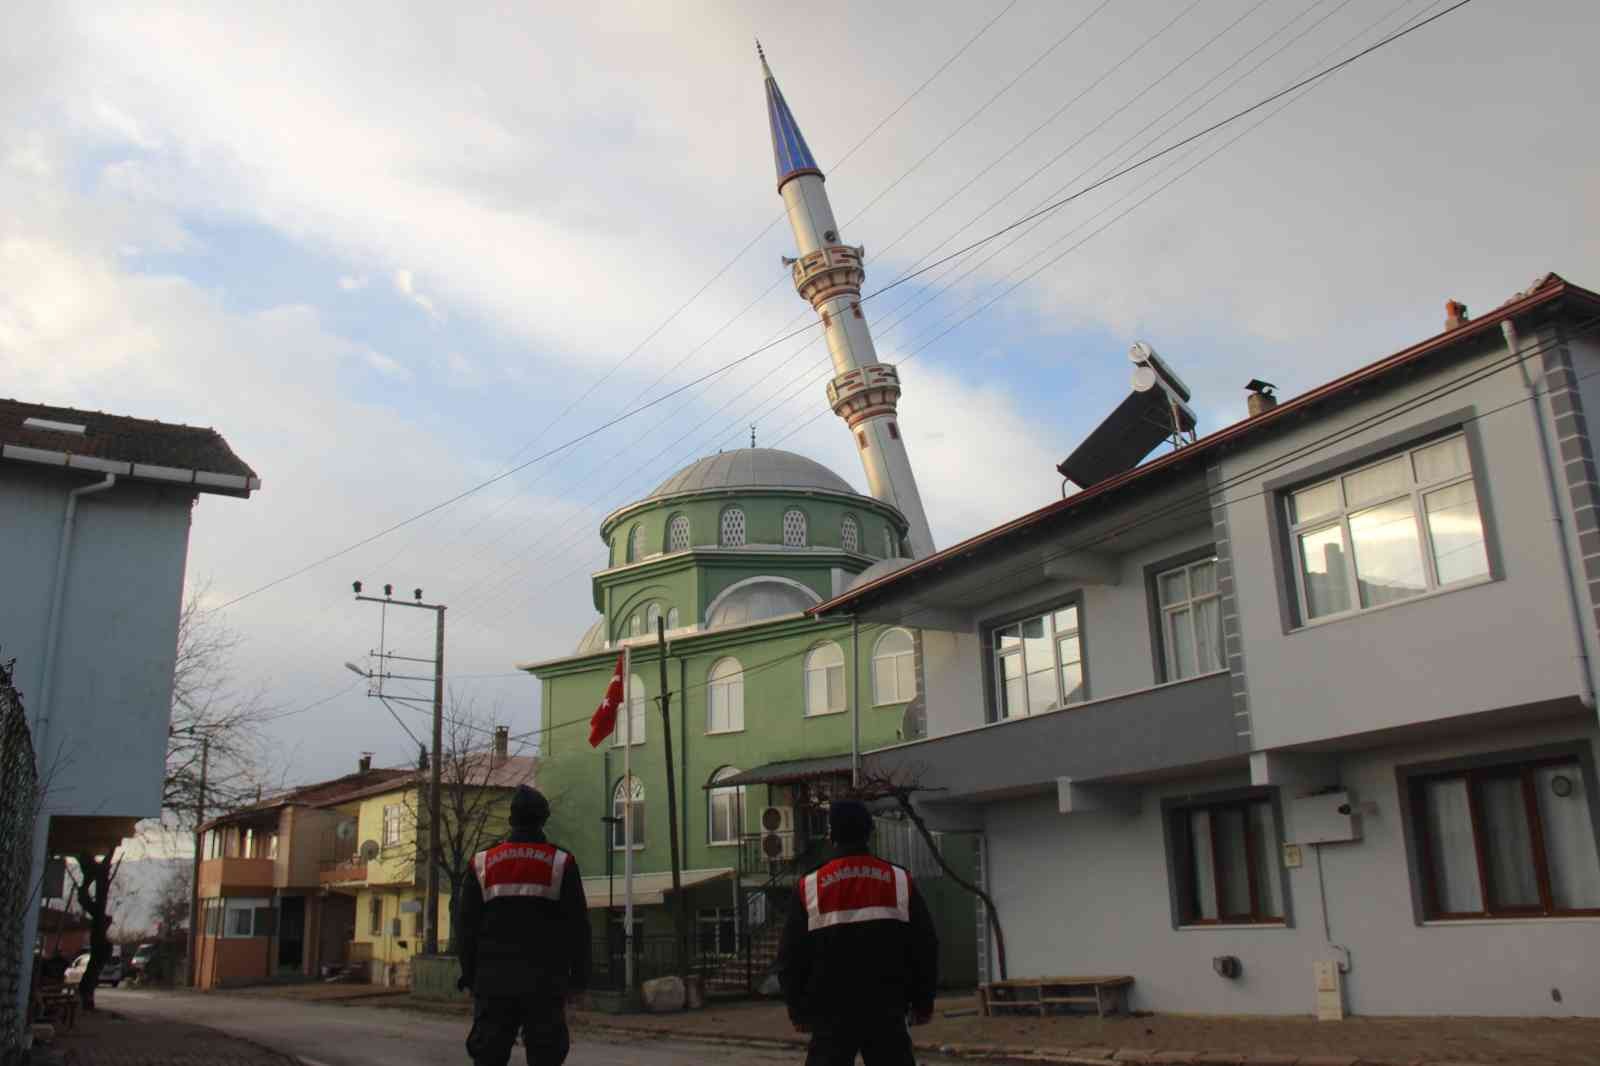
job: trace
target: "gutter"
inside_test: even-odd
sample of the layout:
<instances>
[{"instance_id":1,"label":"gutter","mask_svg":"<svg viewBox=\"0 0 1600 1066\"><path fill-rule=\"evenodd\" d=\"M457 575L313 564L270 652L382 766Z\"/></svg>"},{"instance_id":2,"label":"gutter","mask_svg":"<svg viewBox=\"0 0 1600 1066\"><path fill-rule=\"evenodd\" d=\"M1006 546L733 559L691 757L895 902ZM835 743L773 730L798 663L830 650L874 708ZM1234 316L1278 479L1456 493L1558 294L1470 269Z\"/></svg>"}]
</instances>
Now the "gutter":
<instances>
[{"instance_id":1,"label":"gutter","mask_svg":"<svg viewBox=\"0 0 1600 1066\"><path fill-rule=\"evenodd\" d=\"M1573 627L1581 699L1586 707L1592 710L1596 707L1593 662L1588 652L1583 611L1579 598L1577 576L1559 491L1559 483L1554 458L1555 449L1551 440L1553 413L1548 407L1548 390L1544 390L1544 401L1524 358L1514 319L1508 317L1500 324L1509 355L1515 360L1523 380L1536 427L1545 486L1558 554L1562 562L1570 617Z\"/></svg>"},{"instance_id":2,"label":"gutter","mask_svg":"<svg viewBox=\"0 0 1600 1066\"><path fill-rule=\"evenodd\" d=\"M40 689L39 707L33 726L35 749L42 758L45 752L54 692L53 676L62 620L65 587L79 498L108 490L116 484L118 475L108 472L102 481L78 487L69 492L61 532L47 620ZM7 446L8 458L12 447Z\"/></svg>"},{"instance_id":3,"label":"gutter","mask_svg":"<svg viewBox=\"0 0 1600 1066\"><path fill-rule=\"evenodd\" d=\"M58 450L37 448L18 444L7 443L0 446L0 457L9 460L104 473L138 480L187 485L197 490L248 496L250 492L261 488L261 478L253 475L247 476L88 456Z\"/></svg>"}]
</instances>

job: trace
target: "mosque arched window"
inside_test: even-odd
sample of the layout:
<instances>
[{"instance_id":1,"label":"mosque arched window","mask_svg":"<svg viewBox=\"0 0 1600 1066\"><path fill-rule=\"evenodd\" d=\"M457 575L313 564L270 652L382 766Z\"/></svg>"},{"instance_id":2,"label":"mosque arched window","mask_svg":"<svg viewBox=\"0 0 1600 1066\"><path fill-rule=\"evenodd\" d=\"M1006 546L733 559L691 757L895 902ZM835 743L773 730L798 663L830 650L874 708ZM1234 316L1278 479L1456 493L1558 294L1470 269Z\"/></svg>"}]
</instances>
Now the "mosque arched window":
<instances>
[{"instance_id":1,"label":"mosque arched window","mask_svg":"<svg viewBox=\"0 0 1600 1066\"><path fill-rule=\"evenodd\" d=\"M690 527L687 515L677 514L670 519L668 527L668 539L667 550L671 552L678 552L688 550L690 546Z\"/></svg>"},{"instance_id":2,"label":"mosque arched window","mask_svg":"<svg viewBox=\"0 0 1600 1066\"><path fill-rule=\"evenodd\" d=\"M818 645L807 655L804 668L805 714L809 716L828 714L845 710L845 680L844 657L838 644L830 642Z\"/></svg>"},{"instance_id":3,"label":"mosque arched window","mask_svg":"<svg viewBox=\"0 0 1600 1066\"><path fill-rule=\"evenodd\" d=\"M631 563L638 561L641 555L641 528L640 524L634 524L629 531L627 542L625 561Z\"/></svg>"},{"instance_id":4,"label":"mosque arched window","mask_svg":"<svg viewBox=\"0 0 1600 1066\"><path fill-rule=\"evenodd\" d=\"M882 557L886 559L896 558L898 554L896 539L893 530L889 527L885 527L883 531L883 552Z\"/></svg>"},{"instance_id":5,"label":"mosque arched window","mask_svg":"<svg viewBox=\"0 0 1600 1066\"><path fill-rule=\"evenodd\" d=\"M645 795L643 783L636 776L621 779L613 790L612 850L623 850L625 841L624 816L626 812L631 832L631 845L635 848L643 848L645 841L644 827L645 819Z\"/></svg>"},{"instance_id":6,"label":"mosque arched window","mask_svg":"<svg viewBox=\"0 0 1600 1066\"><path fill-rule=\"evenodd\" d=\"M680 614L678 608L672 607L667 611L666 620L666 626L668 630L674 630L680 627Z\"/></svg>"},{"instance_id":7,"label":"mosque arched window","mask_svg":"<svg viewBox=\"0 0 1600 1066\"><path fill-rule=\"evenodd\" d=\"M743 832L744 819L743 814L746 791L742 786L718 786L718 782L734 776L740 772L738 768L724 765L711 776L708 792L708 843L712 845L738 844Z\"/></svg>"},{"instance_id":8,"label":"mosque arched window","mask_svg":"<svg viewBox=\"0 0 1600 1066\"><path fill-rule=\"evenodd\" d=\"M743 547L746 543L746 521L744 512L740 508L730 507L722 512L720 524L720 544L724 547Z\"/></svg>"},{"instance_id":9,"label":"mosque arched window","mask_svg":"<svg viewBox=\"0 0 1600 1066\"><path fill-rule=\"evenodd\" d=\"M662 619L662 609L659 603L652 602L646 609L644 619L645 635L654 634L657 628L657 622Z\"/></svg>"},{"instance_id":10,"label":"mosque arched window","mask_svg":"<svg viewBox=\"0 0 1600 1066\"><path fill-rule=\"evenodd\" d=\"M856 553L860 551L860 543L859 526L854 516L846 514L843 519L841 525L841 538L842 546L845 551Z\"/></svg>"},{"instance_id":11,"label":"mosque arched window","mask_svg":"<svg viewBox=\"0 0 1600 1066\"><path fill-rule=\"evenodd\" d=\"M807 521L804 512L796 508L792 508L785 511L782 521L783 546L788 547L805 547L807 542Z\"/></svg>"},{"instance_id":12,"label":"mosque arched window","mask_svg":"<svg viewBox=\"0 0 1600 1066\"><path fill-rule=\"evenodd\" d=\"M707 684L708 701L706 733L736 732L744 729L743 683L742 666L736 658L728 657L715 662L709 673Z\"/></svg>"}]
</instances>

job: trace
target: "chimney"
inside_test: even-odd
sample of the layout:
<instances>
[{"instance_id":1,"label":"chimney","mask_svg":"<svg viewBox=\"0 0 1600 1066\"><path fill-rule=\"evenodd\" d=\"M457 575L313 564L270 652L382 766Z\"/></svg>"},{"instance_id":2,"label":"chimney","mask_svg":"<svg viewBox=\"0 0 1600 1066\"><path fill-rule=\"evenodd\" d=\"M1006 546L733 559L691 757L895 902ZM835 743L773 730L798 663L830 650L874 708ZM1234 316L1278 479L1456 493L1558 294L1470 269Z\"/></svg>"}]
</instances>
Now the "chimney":
<instances>
[{"instance_id":1,"label":"chimney","mask_svg":"<svg viewBox=\"0 0 1600 1066\"><path fill-rule=\"evenodd\" d=\"M1468 310L1466 305L1452 299L1446 302L1446 315L1445 330L1449 331L1457 329L1467 323L1469 319Z\"/></svg>"},{"instance_id":2,"label":"chimney","mask_svg":"<svg viewBox=\"0 0 1600 1066\"><path fill-rule=\"evenodd\" d=\"M370 772L373 754L370 752L362 752L359 759L358 766L358 772L364 774Z\"/></svg>"},{"instance_id":3,"label":"chimney","mask_svg":"<svg viewBox=\"0 0 1600 1066\"><path fill-rule=\"evenodd\" d=\"M509 746L509 726L501 725L495 727L494 734L493 751L495 759L503 761L508 758Z\"/></svg>"},{"instance_id":4,"label":"chimney","mask_svg":"<svg viewBox=\"0 0 1600 1066\"><path fill-rule=\"evenodd\" d=\"M1278 398L1272 393L1276 386L1258 379L1251 379L1245 386L1249 393L1247 400L1247 408L1249 417L1253 418L1273 409L1278 405Z\"/></svg>"}]
</instances>

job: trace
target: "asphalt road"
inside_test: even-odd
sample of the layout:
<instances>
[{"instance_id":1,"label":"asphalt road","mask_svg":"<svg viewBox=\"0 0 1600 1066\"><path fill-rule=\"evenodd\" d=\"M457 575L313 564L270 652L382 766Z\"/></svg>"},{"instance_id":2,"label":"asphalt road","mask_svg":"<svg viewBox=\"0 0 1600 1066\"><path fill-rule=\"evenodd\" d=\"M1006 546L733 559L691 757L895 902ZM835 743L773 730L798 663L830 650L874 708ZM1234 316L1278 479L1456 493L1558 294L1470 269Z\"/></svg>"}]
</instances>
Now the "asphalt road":
<instances>
[{"instance_id":1,"label":"asphalt road","mask_svg":"<svg viewBox=\"0 0 1600 1066\"><path fill-rule=\"evenodd\" d=\"M172 1020L213 1028L301 1058L311 1066L437 1066L468 1061L464 1048L466 1017L438 1016L401 1009L354 1005L319 1005L260 996L205 995L101 988L95 993L99 1005L138 1020ZM776 1050L650 1039L635 1041L577 1030L568 1066L694 1066L698 1064L754 1064L760 1066L800 1063L804 1056L800 1050ZM520 1066L524 1061L521 1048L514 1049L511 1064Z\"/></svg>"}]
</instances>

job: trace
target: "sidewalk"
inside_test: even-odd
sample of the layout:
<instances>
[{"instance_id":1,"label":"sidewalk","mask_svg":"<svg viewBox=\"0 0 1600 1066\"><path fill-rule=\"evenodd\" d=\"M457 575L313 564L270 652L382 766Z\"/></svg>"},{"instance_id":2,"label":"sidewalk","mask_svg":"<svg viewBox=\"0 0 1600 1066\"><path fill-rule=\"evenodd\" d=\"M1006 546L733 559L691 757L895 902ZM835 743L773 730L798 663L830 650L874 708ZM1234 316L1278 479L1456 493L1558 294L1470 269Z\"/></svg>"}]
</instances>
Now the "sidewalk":
<instances>
[{"instance_id":1,"label":"sidewalk","mask_svg":"<svg viewBox=\"0 0 1600 1066\"><path fill-rule=\"evenodd\" d=\"M35 1049L34 1062L63 1062L65 1066L299 1066L297 1060L203 1027L182 1024L133 1021L104 1010L80 1013L76 1024L70 1031L58 1035L49 1047Z\"/></svg>"},{"instance_id":2,"label":"sidewalk","mask_svg":"<svg viewBox=\"0 0 1600 1066\"><path fill-rule=\"evenodd\" d=\"M933 1023L912 1031L919 1051L1038 1062L1205 1064L1252 1063L1261 1066L1352 1066L1356 1063L1471 1063L1498 1066L1580 1066L1600 1063L1600 1019L1430 1017L1426 1018L1353 1017L1341 1022L1318 1022L1308 1017L1231 1017L1160 1015L1111 1017L977 1017L974 998L940 999ZM742 1003L668 1015L580 1014L580 1024L632 1032L700 1038L728 1038L800 1043L779 1003ZM946 1015L969 1010L975 1013L955 1018Z\"/></svg>"}]
</instances>

